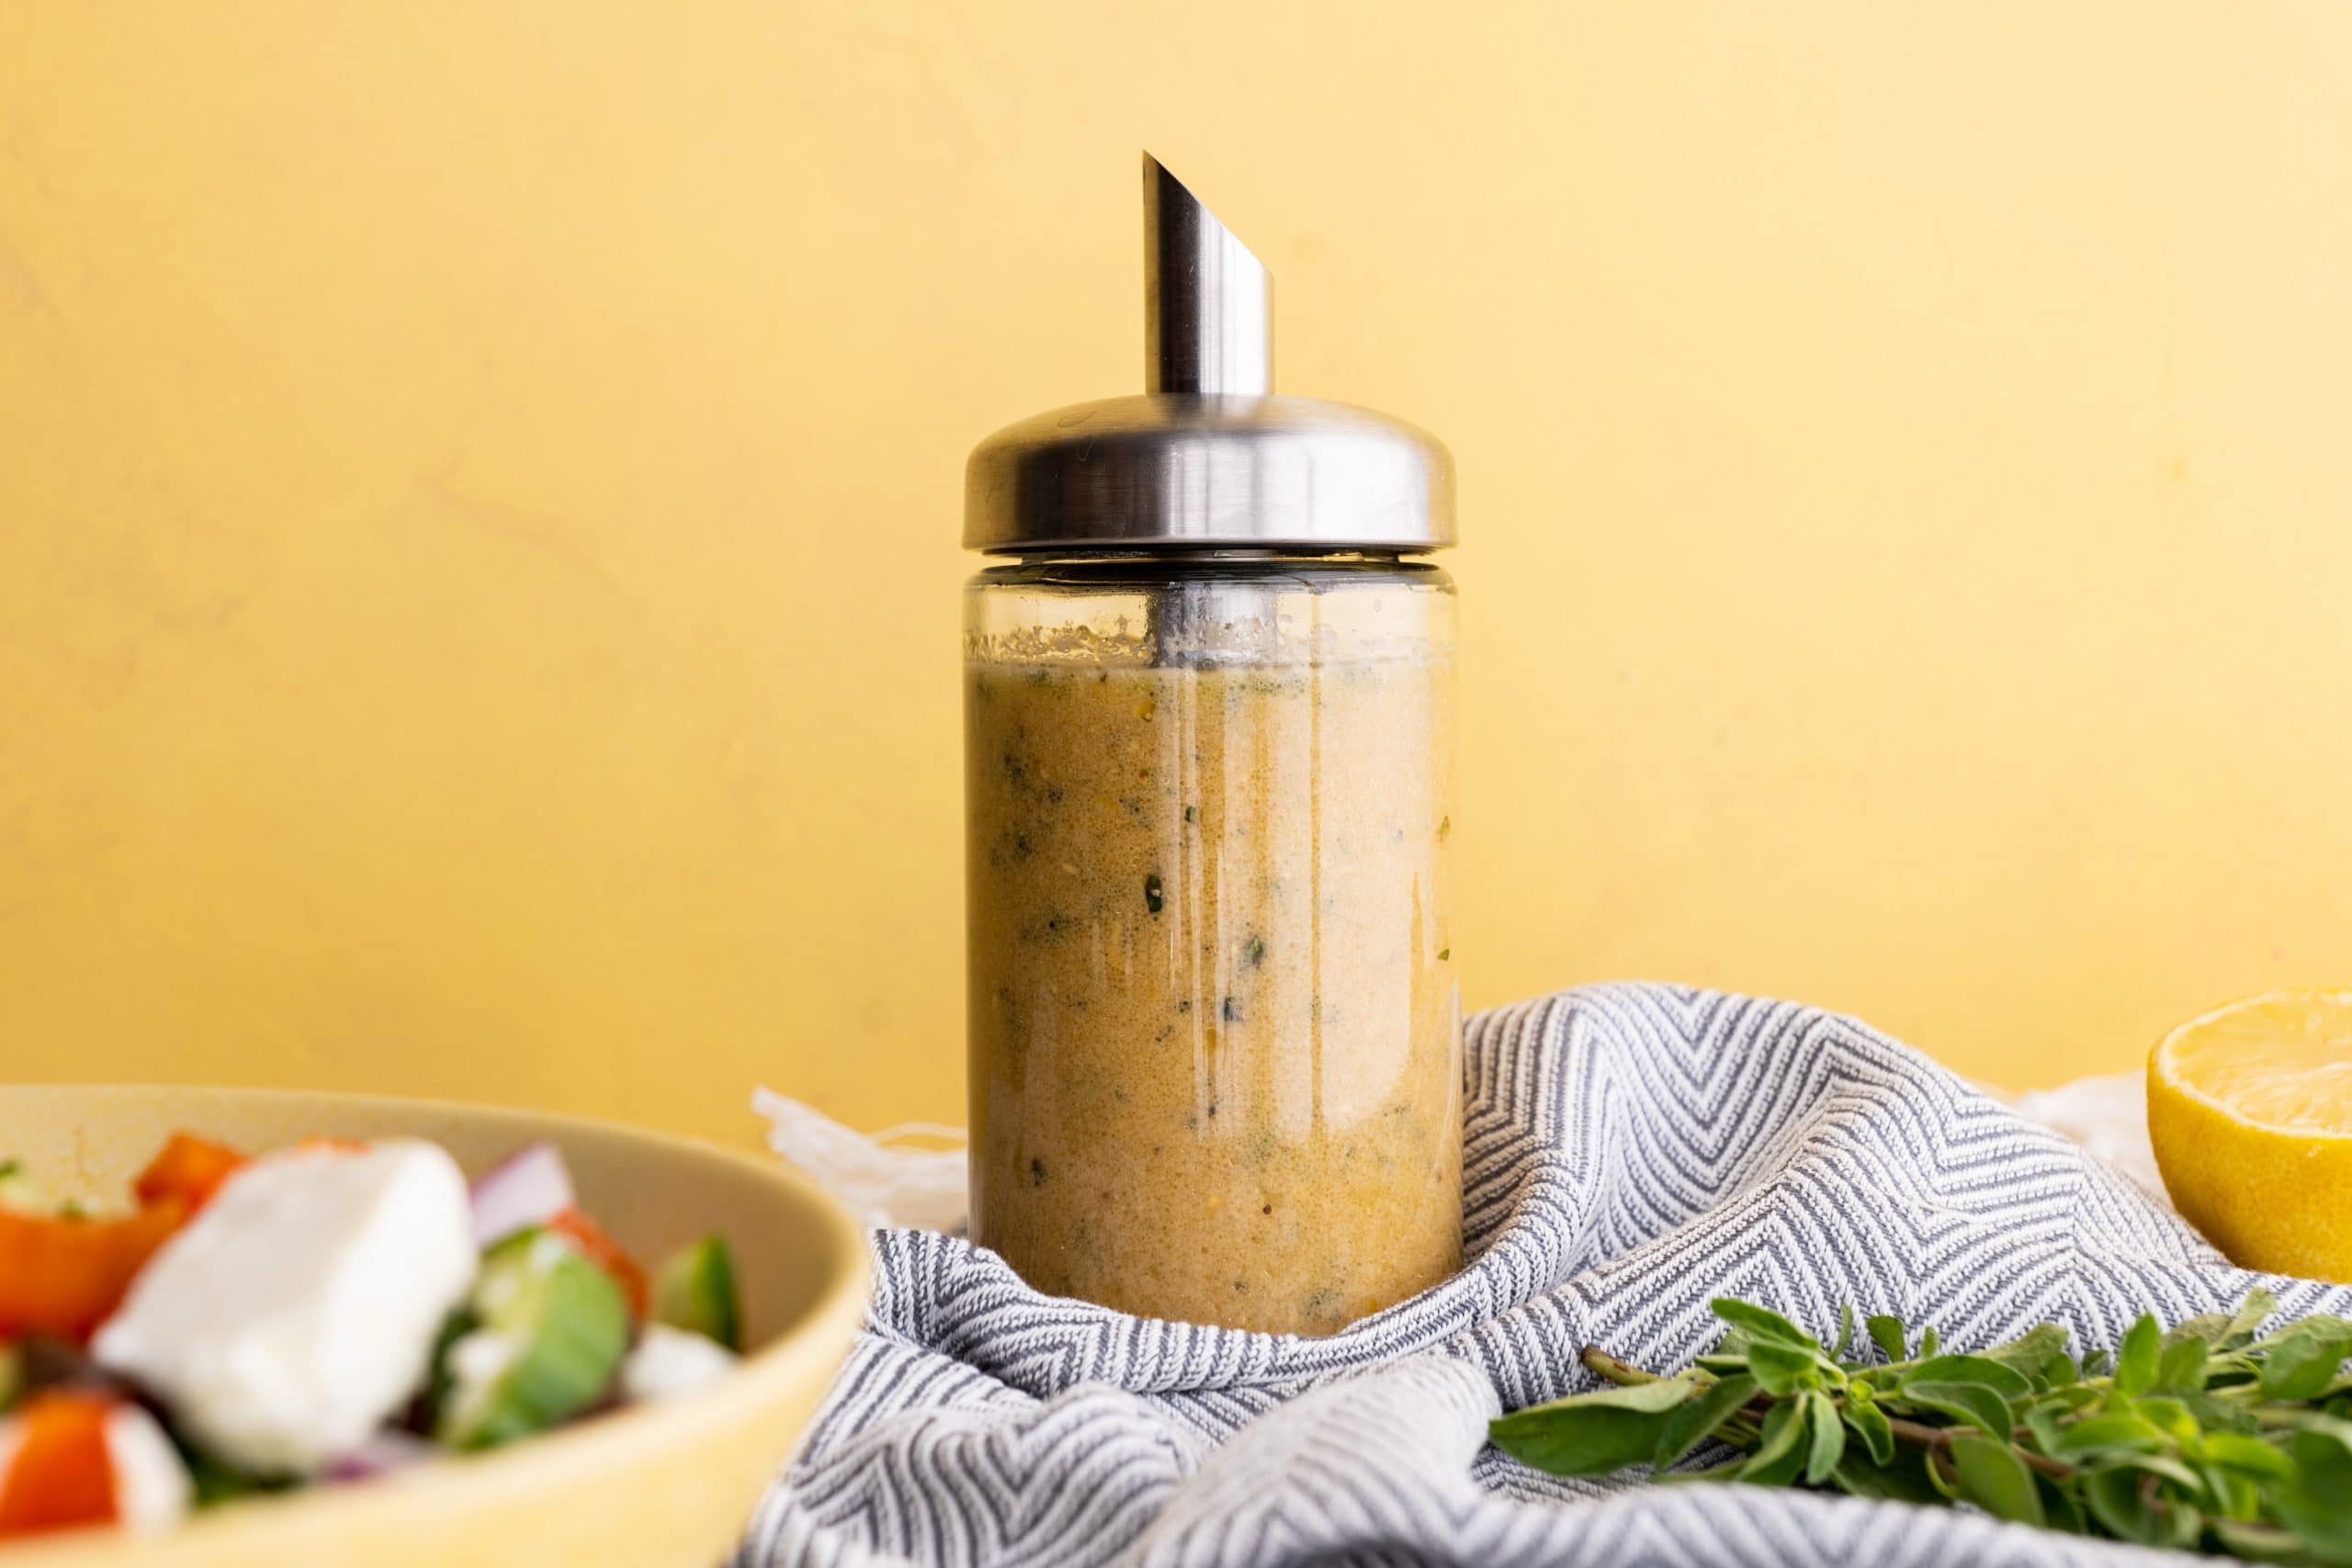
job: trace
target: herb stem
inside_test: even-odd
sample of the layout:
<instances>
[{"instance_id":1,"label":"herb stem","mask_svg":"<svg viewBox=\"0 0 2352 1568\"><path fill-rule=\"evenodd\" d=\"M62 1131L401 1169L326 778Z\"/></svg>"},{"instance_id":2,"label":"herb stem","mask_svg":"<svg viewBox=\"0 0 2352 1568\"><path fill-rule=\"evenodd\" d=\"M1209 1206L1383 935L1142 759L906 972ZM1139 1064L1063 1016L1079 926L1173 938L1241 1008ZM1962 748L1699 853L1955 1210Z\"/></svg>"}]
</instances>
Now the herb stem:
<instances>
[{"instance_id":1,"label":"herb stem","mask_svg":"<svg viewBox=\"0 0 2352 1568\"><path fill-rule=\"evenodd\" d=\"M1587 1345L1581 1351L1579 1359L1586 1368L1608 1382L1622 1386L1636 1386L1662 1381L1658 1376L1607 1353L1596 1345Z\"/></svg>"},{"instance_id":2,"label":"herb stem","mask_svg":"<svg viewBox=\"0 0 2352 1568\"><path fill-rule=\"evenodd\" d=\"M1901 1417L1888 1416L1888 1427L1897 1439L1946 1458L1954 1431L1975 1430L1972 1427L1950 1428L1930 1427ZM2018 1456L2028 1467L2054 1479L2069 1479L2076 1473L2075 1466L2019 1446L2016 1450Z\"/></svg>"},{"instance_id":3,"label":"herb stem","mask_svg":"<svg viewBox=\"0 0 2352 1568\"><path fill-rule=\"evenodd\" d=\"M1887 1424L1894 1438L1927 1451L1932 1457L1949 1461L1950 1443L1955 1432L1975 1428L1947 1428L1932 1427L1891 1415ZM2017 1454L2028 1467L2059 1481L2069 1479L2077 1473L2074 1466L2018 1445ZM1761 1395L1740 1409L1738 1414L1759 1428L1772 1405L1782 1402L1770 1395ZM2020 1445L2028 1435L2021 1427L2014 1436ZM1593 1366L1591 1357L1599 1352L1588 1351L1587 1366ZM1646 1373L1638 1381L1658 1381Z\"/></svg>"}]
</instances>

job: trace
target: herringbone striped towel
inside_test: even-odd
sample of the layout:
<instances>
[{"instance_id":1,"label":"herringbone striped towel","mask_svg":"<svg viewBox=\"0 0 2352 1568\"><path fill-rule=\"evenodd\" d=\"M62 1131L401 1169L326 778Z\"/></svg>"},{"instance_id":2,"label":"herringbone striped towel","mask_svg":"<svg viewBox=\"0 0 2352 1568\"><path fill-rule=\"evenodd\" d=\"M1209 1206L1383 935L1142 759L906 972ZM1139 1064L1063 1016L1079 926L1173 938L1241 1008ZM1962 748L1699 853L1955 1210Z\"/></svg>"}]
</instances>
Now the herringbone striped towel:
<instances>
[{"instance_id":1,"label":"herringbone striped towel","mask_svg":"<svg viewBox=\"0 0 2352 1568\"><path fill-rule=\"evenodd\" d=\"M1990 1345L2041 1320L2068 1325L2082 1345L2110 1345L2143 1309L2177 1317L2220 1307L2267 1282L2289 1310L2352 1313L2352 1290L2238 1272L2147 1194L2060 1136L2030 1124L1910 1049L1851 1020L1799 1006L1648 985L1579 990L1478 1016L1466 1031L1468 1268L1451 1282L1324 1340L1269 1337L1136 1318L1032 1292L993 1255L932 1231L877 1231L878 1291L870 1323L797 1460L762 1506L743 1550L745 1564L1365 1562L1474 1564L2089 1563L2146 1555L1965 1515L1753 1488L1563 1482L1530 1471L1483 1445L1490 1416L1592 1386L1576 1358L1588 1341L1654 1368L1679 1366L1717 1337L1707 1299L1730 1292L1770 1303L1817 1332L1833 1328L1840 1303L1937 1324L1954 1347Z\"/></svg>"}]
</instances>

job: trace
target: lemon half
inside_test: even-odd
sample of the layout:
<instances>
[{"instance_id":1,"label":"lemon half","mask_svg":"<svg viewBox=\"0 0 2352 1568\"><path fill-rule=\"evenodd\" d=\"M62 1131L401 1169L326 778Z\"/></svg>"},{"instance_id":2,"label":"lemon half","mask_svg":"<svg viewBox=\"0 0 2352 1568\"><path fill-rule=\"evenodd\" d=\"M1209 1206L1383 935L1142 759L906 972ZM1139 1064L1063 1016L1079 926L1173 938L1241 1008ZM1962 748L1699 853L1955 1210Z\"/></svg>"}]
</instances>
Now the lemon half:
<instances>
[{"instance_id":1,"label":"lemon half","mask_svg":"<svg viewBox=\"0 0 2352 1568\"><path fill-rule=\"evenodd\" d=\"M2277 992L2232 1004L2177 1027L2154 1048L2148 1066L2148 1122L2155 1158L2176 1208L2233 1260L2244 1267L2352 1283L2352 990Z\"/></svg>"}]
</instances>

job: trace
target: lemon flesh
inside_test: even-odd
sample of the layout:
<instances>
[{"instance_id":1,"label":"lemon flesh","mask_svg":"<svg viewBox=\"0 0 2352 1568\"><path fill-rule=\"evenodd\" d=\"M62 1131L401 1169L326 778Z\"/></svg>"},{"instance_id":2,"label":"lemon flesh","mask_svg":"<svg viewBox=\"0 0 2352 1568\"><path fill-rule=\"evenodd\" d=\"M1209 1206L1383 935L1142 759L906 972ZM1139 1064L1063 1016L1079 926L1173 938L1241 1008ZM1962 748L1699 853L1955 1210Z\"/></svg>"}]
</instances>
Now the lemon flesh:
<instances>
[{"instance_id":1,"label":"lemon flesh","mask_svg":"<svg viewBox=\"0 0 2352 1568\"><path fill-rule=\"evenodd\" d=\"M2245 1267L2352 1283L2352 990L2273 993L2233 1004L2177 1027L2154 1048L2148 1066L2148 1128L2157 1162L2175 1206L2233 1261Z\"/></svg>"}]
</instances>

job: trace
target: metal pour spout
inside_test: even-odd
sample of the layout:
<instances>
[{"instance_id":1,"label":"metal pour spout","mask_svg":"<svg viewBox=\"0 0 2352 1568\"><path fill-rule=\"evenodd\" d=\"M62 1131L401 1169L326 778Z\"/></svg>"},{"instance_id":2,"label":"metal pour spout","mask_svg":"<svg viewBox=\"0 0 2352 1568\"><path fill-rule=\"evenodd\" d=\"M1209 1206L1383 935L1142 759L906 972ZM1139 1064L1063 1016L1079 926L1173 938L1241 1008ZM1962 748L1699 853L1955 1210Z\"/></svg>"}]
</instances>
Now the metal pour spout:
<instances>
[{"instance_id":1,"label":"metal pour spout","mask_svg":"<svg viewBox=\"0 0 2352 1568\"><path fill-rule=\"evenodd\" d=\"M1455 544L1452 457L1430 433L1374 411L1272 392L1271 283L1266 267L1175 177L1147 153L1142 160L1146 227L1146 390L1046 411L1001 429L976 446L966 467L966 546L996 555L1026 555L1244 550L1304 554L1422 554Z\"/></svg>"},{"instance_id":2,"label":"metal pour spout","mask_svg":"<svg viewBox=\"0 0 2352 1568\"><path fill-rule=\"evenodd\" d=\"M1146 244L1146 389L1150 394L1265 395L1272 389L1271 278L1264 266L1178 179L1148 152L1143 157Z\"/></svg>"}]
</instances>

